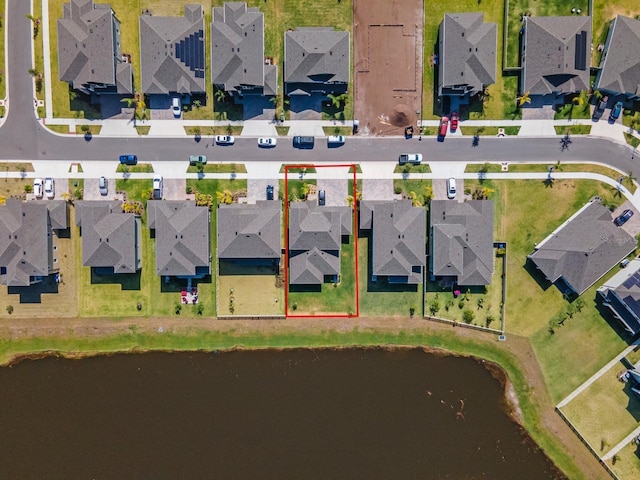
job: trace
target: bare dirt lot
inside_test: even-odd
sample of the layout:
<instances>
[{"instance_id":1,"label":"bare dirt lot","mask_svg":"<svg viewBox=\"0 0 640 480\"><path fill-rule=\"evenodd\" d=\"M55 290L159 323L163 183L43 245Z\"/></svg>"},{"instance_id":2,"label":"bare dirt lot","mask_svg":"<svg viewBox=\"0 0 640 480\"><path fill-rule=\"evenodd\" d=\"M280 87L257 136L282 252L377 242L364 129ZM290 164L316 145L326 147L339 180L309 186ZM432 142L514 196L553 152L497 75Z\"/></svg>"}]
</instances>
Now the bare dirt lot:
<instances>
[{"instance_id":1,"label":"bare dirt lot","mask_svg":"<svg viewBox=\"0 0 640 480\"><path fill-rule=\"evenodd\" d=\"M421 108L422 84L423 16L423 0L354 0L355 113L355 117L360 121L361 133L371 135L402 135L405 126L415 125Z\"/></svg>"}]
</instances>

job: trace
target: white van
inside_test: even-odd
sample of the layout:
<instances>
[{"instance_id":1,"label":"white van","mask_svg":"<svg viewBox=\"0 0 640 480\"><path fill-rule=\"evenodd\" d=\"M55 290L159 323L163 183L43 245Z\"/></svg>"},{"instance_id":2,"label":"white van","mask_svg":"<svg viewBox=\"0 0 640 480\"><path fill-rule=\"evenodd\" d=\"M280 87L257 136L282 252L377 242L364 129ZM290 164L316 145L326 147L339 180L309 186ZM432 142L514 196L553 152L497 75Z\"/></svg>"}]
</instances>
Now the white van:
<instances>
[{"instance_id":1,"label":"white van","mask_svg":"<svg viewBox=\"0 0 640 480\"><path fill-rule=\"evenodd\" d=\"M455 198L457 191L456 186L456 182L455 178L449 178L447 181L447 196L450 200L451 199Z\"/></svg>"}]
</instances>

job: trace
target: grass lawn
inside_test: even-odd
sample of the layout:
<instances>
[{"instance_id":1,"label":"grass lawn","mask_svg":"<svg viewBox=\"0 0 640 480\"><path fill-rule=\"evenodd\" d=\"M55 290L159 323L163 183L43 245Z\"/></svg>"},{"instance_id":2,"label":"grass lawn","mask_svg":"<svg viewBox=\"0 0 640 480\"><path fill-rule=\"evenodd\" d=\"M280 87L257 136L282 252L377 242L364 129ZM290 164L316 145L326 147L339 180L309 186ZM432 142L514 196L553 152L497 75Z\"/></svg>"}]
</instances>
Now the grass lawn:
<instances>
[{"instance_id":1,"label":"grass lawn","mask_svg":"<svg viewBox=\"0 0 640 480\"><path fill-rule=\"evenodd\" d=\"M592 42L594 46L592 53L592 66L599 66L601 54L596 47L600 44L605 44L610 22L619 14L633 18L640 14L640 4L635 0L593 0L593 23Z\"/></svg>"},{"instance_id":2,"label":"grass lawn","mask_svg":"<svg viewBox=\"0 0 640 480\"><path fill-rule=\"evenodd\" d=\"M405 198L413 199L415 193L415 200L414 204L418 203L421 205L427 204L427 197L430 197L432 193L432 185L431 180L399 179L393 179L394 191L397 194L402 194L404 199Z\"/></svg>"},{"instance_id":3,"label":"grass lawn","mask_svg":"<svg viewBox=\"0 0 640 480\"><path fill-rule=\"evenodd\" d=\"M281 136L287 136L289 131L290 127L282 126L276 126L276 130L278 135Z\"/></svg>"},{"instance_id":4,"label":"grass lawn","mask_svg":"<svg viewBox=\"0 0 640 480\"><path fill-rule=\"evenodd\" d=\"M219 263L219 272L218 281L219 295L217 309L218 315L284 315L284 289L282 285L278 285L276 277L272 267L258 266L238 266L228 262ZM230 310L233 304L233 312Z\"/></svg>"},{"instance_id":5,"label":"grass lawn","mask_svg":"<svg viewBox=\"0 0 640 480\"><path fill-rule=\"evenodd\" d=\"M352 135L353 132L351 127L332 126L334 127L323 127L324 134L328 136L333 135L337 135L348 136Z\"/></svg>"},{"instance_id":6,"label":"grass lawn","mask_svg":"<svg viewBox=\"0 0 640 480\"><path fill-rule=\"evenodd\" d=\"M500 127L459 127L464 135L494 136L498 135ZM511 126L509 127L502 127L504 131L505 135L516 135L519 133L520 127L516 126L516 127Z\"/></svg>"},{"instance_id":7,"label":"grass lawn","mask_svg":"<svg viewBox=\"0 0 640 480\"><path fill-rule=\"evenodd\" d=\"M203 166L203 173L247 173L246 168L244 164L230 164L226 163L226 164L207 163L207 164ZM187 169L187 173L199 173L198 166L189 165Z\"/></svg>"},{"instance_id":8,"label":"grass lawn","mask_svg":"<svg viewBox=\"0 0 640 480\"><path fill-rule=\"evenodd\" d=\"M626 132L623 132L625 137L626 142L634 148L637 148L640 144L640 139L639 139L632 135Z\"/></svg>"},{"instance_id":9,"label":"grass lawn","mask_svg":"<svg viewBox=\"0 0 640 480\"><path fill-rule=\"evenodd\" d=\"M586 135L590 134L591 129L591 125L573 125L569 126L554 126L557 135Z\"/></svg>"},{"instance_id":10,"label":"grass lawn","mask_svg":"<svg viewBox=\"0 0 640 480\"><path fill-rule=\"evenodd\" d=\"M141 201L145 206L148 199L149 199L152 188L152 179L146 179L142 180L138 179L116 179L116 191L119 192L123 191L126 192L126 197L128 201Z\"/></svg>"},{"instance_id":11,"label":"grass lawn","mask_svg":"<svg viewBox=\"0 0 640 480\"><path fill-rule=\"evenodd\" d=\"M18 196L24 198L26 185L32 185L32 180L24 178L8 178L4 177L6 178L0 180L0 205L4 204L5 200L13 196ZM0 168L0 176L2 172Z\"/></svg>"},{"instance_id":12,"label":"grass lawn","mask_svg":"<svg viewBox=\"0 0 640 480\"><path fill-rule=\"evenodd\" d=\"M404 165L396 165L393 173L403 173L407 174L412 173L431 173L431 170L428 164L413 165L408 163Z\"/></svg>"},{"instance_id":13,"label":"grass lawn","mask_svg":"<svg viewBox=\"0 0 640 480\"><path fill-rule=\"evenodd\" d=\"M341 248L340 261L340 283L324 283L319 288L303 286L289 286L288 309L290 314L310 314L314 315L327 314L355 314L356 310L355 287L355 258L354 237L351 236L348 244L343 244Z\"/></svg>"},{"instance_id":14,"label":"grass lawn","mask_svg":"<svg viewBox=\"0 0 640 480\"><path fill-rule=\"evenodd\" d=\"M622 449L618 454L615 462L611 459L606 462L616 474L620 480L632 480L638 478L640 471L640 447L634 444L629 444Z\"/></svg>"},{"instance_id":15,"label":"grass lawn","mask_svg":"<svg viewBox=\"0 0 640 480\"><path fill-rule=\"evenodd\" d=\"M626 368L623 363L619 362L562 409L564 413L596 451L603 455L637 427L640 416L640 401L631 391L630 385L622 383L617 379L617 375Z\"/></svg>"},{"instance_id":16,"label":"grass lawn","mask_svg":"<svg viewBox=\"0 0 640 480\"><path fill-rule=\"evenodd\" d=\"M4 31L5 23L5 8L6 2L0 2L0 52L5 52L5 29ZM3 53L0 57L0 99L5 99L6 95L5 68L5 56ZM2 107L2 111L0 111L0 116L4 116L4 107Z\"/></svg>"},{"instance_id":17,"label":"grass lawn","mask_svg":"<svg viewBox=\"0 0 640 480\"><path fill-rule=\"evenodd\" d=\"M126 173L124 172L133 173L154 173L153 167L151 163L139 163L136 165L132 165L118 164L116 171L118 173Z\"/></svg>"},{"instance_id":18,"label":"grass lawn","mask_svg":"<svg viewBox=\"0 0 640 480\"><path fill-rule=\"evenodd\" d=\"M39 26L38 33L34 38L33 42L34 54L34 70L42 76L39 82L36 81L36 97L40 100L45 100L45 90L44 85L45 81L44 76L44 70L43 37L42 29ZM40 20L42 16L42 0L33 0L33 17ZM44 109L38 107L38 113L40 117L44 117ZM32 30L35 34L34 25L33 20L32 22ZM2 33L4 36L4 31Z\"/></svg>"},{"instance_id":19,"label":"grass lawn","mask_svg":"<svg viewBox=\"0 0 640 480\"><path fill-rule=\"evenodd\" d=\"M571 8L582 9L582 15L587 15L588 11L588 0L575 0L569 3L565 0L548 0L544 1L530 0L509 0L508 19L508 24L506 27L508 30L507 53L507 63L505 67L519 67L519 32L522 26L522 14L529 13L534 17L545 16L571 16ZM502 16L503 8L501 5L500 13Z\"/></svg>"}]
</instances>

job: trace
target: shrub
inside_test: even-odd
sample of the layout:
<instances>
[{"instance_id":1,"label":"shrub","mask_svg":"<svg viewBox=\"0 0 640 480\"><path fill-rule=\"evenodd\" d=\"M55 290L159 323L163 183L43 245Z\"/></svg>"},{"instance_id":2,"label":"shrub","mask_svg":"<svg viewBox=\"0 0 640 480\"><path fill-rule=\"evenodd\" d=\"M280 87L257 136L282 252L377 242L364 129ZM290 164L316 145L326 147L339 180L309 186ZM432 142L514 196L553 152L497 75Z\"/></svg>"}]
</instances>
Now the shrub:
<instances>
[{"instance_id":1,"label":"shrub","mask_svg":"<svg viewBox=\"0 0 640 480\"><path fill-rule=\"evenodd\" d=\"M138 302L136 306L136 309L139 311L143 310L142 309L142 303L140 302Z\"/></svg>"},{"instance_id":2,"label":"shrub","mask_svg":"<svg viewBox=\"0 0 640 480\"><path fill-rule=\"evenodd\" d=\"M177 302L176 301L175 308L175 313L176 315L180 315L182 308L182 304Z\"/></svg>"},{"instance_id":3,"label":"shrub","mask_svg":"<svg viewBox=\"0 0 640 480\"><path fill-rule=\"evenodd\" d=\"M436 299L435 299L430 303L429 308L430 312L432 315L436 315L440 309L440 305L438 300Z\"/></svg>"},{"instance_id":4,"label":"shrub","mask_svg":"<svg viewBox=\"0 0 640 480\"><path fill-rule=\"evenodd\" d=\"M416 307L415 305L411 305L409 310L411 318L412 317L413 317L415 313Z\"/></svg>"},{"instance_id":5,"label":"shrub","mask_svg":"<svg viewBox=\"0 0 640 480\"><path fill-rule=\"evenodd\" d=\"M469 309L465 309L463 312L463 321L468 324L469 324L473 321L475 317L474 313L470 310Z\"/></svg>"},{"instance_id":6,"label":"shrub","mask_svg":"<svg viewBox=\"0 0 640 480\"><path fill-rule=\"evenodd\" d=\"M204 304L202 303L198 303L196 307L196 312L198 315L202 315L203 313L204 308Z\"/></svg>"},{"instance_id":7,"label":"shrub","mask_svg":"<svg viewBox=\"0 0 640 480\"><path fill-rule=\"evenodd\" d=\"M402 192L402 188L399 186L395 186L394 189L394 193L397 194L401 194Z\"/></svg>"},{"instance_id":8,"label":"shrub","mask_svg":"<svg viewBox=\"0 0 640 480\"><path fill-rule=\"evenodd\" d=\"M31 184L26 184L25 183L24 188L25 193L31 193L33 190L33 188Z\"/></svg>"},{"instance_id":9,"label":"shrub","mask_svg":"<svg viewBox=\"0 0 640 480\"><path fill-rule=\"evenodd\" d=\"M10 315L13 313L14 309L15 308L11 305L7 305L6 308L7 313Z\"/></svg>"},{"instance_id":10,"label":"shrub","mask_svg":"<svg viewBox=\"0 0 640 480\"><path fill-rule=\"evenodd\" d=\"M496 320L495 319L493 316L494 315L489 315L486 317L485 324L488 329L492 323Z\"/></svg>"}]
</instances>

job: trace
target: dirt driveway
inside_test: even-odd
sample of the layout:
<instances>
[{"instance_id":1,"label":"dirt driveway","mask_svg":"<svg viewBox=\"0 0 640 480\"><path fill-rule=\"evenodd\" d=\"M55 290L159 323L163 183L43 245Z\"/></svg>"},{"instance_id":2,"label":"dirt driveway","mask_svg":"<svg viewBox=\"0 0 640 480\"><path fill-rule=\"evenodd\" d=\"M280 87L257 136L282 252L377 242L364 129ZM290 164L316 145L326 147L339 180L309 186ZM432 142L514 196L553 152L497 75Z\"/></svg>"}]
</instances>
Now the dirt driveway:
<instances>
[{"instance_id":1,"label":"dirt driveway","mask_svg":"<svg viewBox=\"0 0 640 480\"><path fill-rule=\"evenodd\" d=\"M359 120L362 134L375 135L401 135L406 125L416 125L421 108L422 94L423 40L423 2L419 0L354 0L355 118Z\"/></svg>"}]
</instances>

